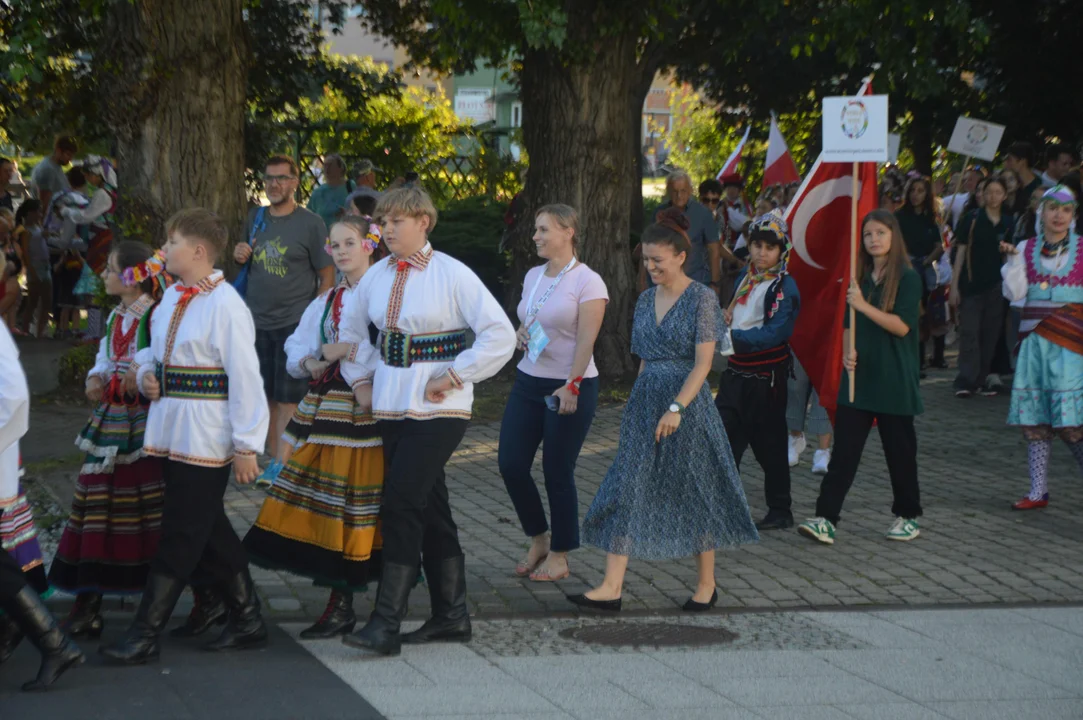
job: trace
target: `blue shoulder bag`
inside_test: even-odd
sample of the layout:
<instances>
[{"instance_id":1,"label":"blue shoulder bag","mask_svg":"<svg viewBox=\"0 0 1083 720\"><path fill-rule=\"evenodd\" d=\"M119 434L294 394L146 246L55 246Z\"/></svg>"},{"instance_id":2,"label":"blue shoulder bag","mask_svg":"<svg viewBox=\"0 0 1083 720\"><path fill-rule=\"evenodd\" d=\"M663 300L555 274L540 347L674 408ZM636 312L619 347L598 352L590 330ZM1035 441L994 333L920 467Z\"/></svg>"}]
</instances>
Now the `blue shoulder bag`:
<instances>
[{"instance_id":1,"label":"blue shoulder bag","mask_svg":"<svg viewBox=\"0 0 1083 720\"><path fill-rule=\"evenodd\" d=\"M242 298L246 297L249 270L252 260L251 256L249 261L243 265L231 284ZM266 206L261 206L258 210L253 222L252 228L248 242L253 247L258 233L265 229L265 216Z\"/></svg>"}]
</instances>

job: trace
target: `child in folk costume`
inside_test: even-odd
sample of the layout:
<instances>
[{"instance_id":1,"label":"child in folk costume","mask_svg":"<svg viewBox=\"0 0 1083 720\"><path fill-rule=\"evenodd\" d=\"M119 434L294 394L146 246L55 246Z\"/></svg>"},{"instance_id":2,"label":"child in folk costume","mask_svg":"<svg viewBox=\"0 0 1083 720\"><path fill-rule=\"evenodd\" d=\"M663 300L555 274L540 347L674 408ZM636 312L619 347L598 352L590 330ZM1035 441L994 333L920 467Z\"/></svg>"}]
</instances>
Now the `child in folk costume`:
<instances>
[{"instance_id":1,"label":"child in folk costume","mask_svg":"<svg viewBox=\"0 0 1083 720\"><path fill-rule=\"evenodd\" d=\"M1059 185L1045 192L1040 207L1041 228L1038 236L1015 246L1003 242L1000 249L1010 257L1002 270L1005 297L1014 302L1024 300L1016 371L1012 386L1008 424L1021 428L1028 444L1031 491L1012 506L1018 511L1048 506L1047 470L1054 437L1059 437L1067 444L1078 463L1083 467L1083 253L1080 236L1071 229L1079 203L1075 195L1067 186Z\"/></svg>"},{"instance_id":2,"label":"child in folk costume","mask_svg":"<svg viewBox=\"0 0 1083 720\"><path fill-rule=\"evenodd\" d=\"M85 661L83 653L61 630L39 596L39 590L28 584L28 578L21 564L5 549L0 549L0 626L0 664L8 659L25 634L42 655L42 663L36 679L23 685L23 691L42 690L53 684L66 670ZM20 364L17 348L6 327L0 323L0 407L0 518L5 518L20 496L18 487L19 465L19 440L28 430L30 397L25 375ZM5 262L0 259L0 271Z\"/></svg>"},{"instance_id":3,"label":"child in folk costume","mask_svg":"<svg viewBox=\"0 0 1083 720\"><path fill-rule=\"evenodd\" d=\"M430 198L419 186L409 186L388 192L381 199L376 213L384 221L384 240L394 256L369 270L349 297L344 309L339 341L354 346L340 365L343 377L352 385L361 408L372 407L375 419L380 420L386 470L381 509L383 544L381 578L374 610L365 628L342 639L348 645L382 655L399 655L402 642L469 641L471 629L466 601L465 563L449 503L444 467L465 434L473 399L472 384L491 377L513 356L516 336L505 312L474 273L462 263L433 249L427 238L438 216ZM432 601L432 618L416 631L400 637L399 629L421 561ZM371 345L367 329L371 321L380 333L378 348ZM467 346L467 331L475 333L474 345Z\"/></svg>"},{"instance_id":4,"label":"child in folk costume","mask_svg":"<svg viewBox=\"0 0 1083 720\"><path fill-rule=\"evenodd\" d=\"M22 474L21 460L16 442L0 454L0 525L0 548L21 572L24 583L33 592L43 598L47 597L51 592L30 504L19 481ZM0 610L0 664L8 659L23 639L24 635L18 624ZM25 389L25 382L14 344L12 344L13 360L9 362L5 359L4 369L13 368L11 375L0 373L0 385L7 381L15 384L5 387L7 391L21 398L21 388ZM4 275L6 259L0 252L0 278ZM17 436L26 433L24 428Z\"/></svg>"},{"instance_id":5,"label":"child in folk costume","mask_svg":"<svg viewBox=\"0 0 1083 720\"><path fill-rule=\"evenodd\" d=\"M720 382L715 404L724 422L734 458L739 468L743 452L750 447L764 471L767 514L757 525L760 530L793 527L790 468L788 463L787 392L787 379L791 372L790 340L801 305L796 282L786 272L789 239L785 222L777 210L755 219L749 227L750 265L725 313L731 332L734 353Z\"/></svg>"},{"instance_id":6,"label":"child in folk costume","mask_svg":"<svg viewBox=\"0 0 1083 720\"><path fill-rule=\"evenodd\" d=\"M180 280L166 292L151 318L151 346L138 352L135 361L138 385L151 402L143 445L146 455L164 458L165 499L161 538L135 619L124 638L100 650L108 659L134 665L159 657L159 637L188 581L195 575L213 577L231 613L221 636L205 648L217 651L263 646L268 638L243 547L225 512L223 501L232 465L239 483L252 483L259 471L255 456L263 449L270 420L255 351L255 331L251 315L241 297L213 266L228 248L227 226L210 211L198 208L179 211L167 222L166 269Z\"/></svg>"},{"instance_id":7,"label":"child in folk costume","mask_svg":"<svg viewBox=\"0 0 1083 720\"><path fill-rule=\"evenodd\" d=\"M306 310L296 331L286 340L287 370L296 378L312 378L312 387L289 423L282 439L296 449L279 475L243 543L254 563L312 578L316 584L332 588L325 615L299 635L306 639L326 638L354 631L356 620L352 604L354 591L363 592L369 579L378 575L380 541L378 523L384 465L380 438L370 409L362 410L340 371L340 361L355 351L353 346L339 341L339 328L347 296L374 262L382 258L379 227L368 218L350 215L331 226L328 249L343 279L336 288L315 299Z\"/></svg>"},{"instance_id":8,"label":"child in folk costume","mask_svg":"<svg viewBox=\"0 0 1083 720\"><path fill-rule=\"evenodd\" d=\"M143 441L149 401L139 394L130 364L136 353L150 345L150 315L155 302L155 274L162 269L162 260L143 242L123 241L110 253L102 279L107 293L119 297L120 303L112 312L93 367L89 371L86 383L87 398L98 404L75 443L86 455L77 483L70 513L49 577L53 586L78 596L65 627L71 635L99 637L104 623L100 612L103 594L134 594L143 591L151 561L158 547L164 490L160 459L144 455Z\"/></svg>"}]
</instances>

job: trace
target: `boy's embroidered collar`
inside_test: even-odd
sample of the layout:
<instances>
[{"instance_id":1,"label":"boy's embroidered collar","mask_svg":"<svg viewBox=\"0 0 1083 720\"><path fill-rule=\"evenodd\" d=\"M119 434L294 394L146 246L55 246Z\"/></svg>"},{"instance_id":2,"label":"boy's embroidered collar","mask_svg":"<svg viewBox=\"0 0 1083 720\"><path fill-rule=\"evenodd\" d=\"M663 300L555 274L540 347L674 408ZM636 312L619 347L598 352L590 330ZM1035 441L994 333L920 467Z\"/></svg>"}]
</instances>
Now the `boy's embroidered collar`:
<instances>
[{"instance_id":1,"label":"boy's embroidered collar","mask_svg":"<svg viewBox=\"0 0 1083 720\"><path fill-rule=\"evenodd\" d=\"M404 259L394 255L390 256L388 260L388 265L395 268L401 260L418 270L424 270L431 261L433 254L431 243L427 242L422 248L410 256Z\"/></svg>"}]
</instances>

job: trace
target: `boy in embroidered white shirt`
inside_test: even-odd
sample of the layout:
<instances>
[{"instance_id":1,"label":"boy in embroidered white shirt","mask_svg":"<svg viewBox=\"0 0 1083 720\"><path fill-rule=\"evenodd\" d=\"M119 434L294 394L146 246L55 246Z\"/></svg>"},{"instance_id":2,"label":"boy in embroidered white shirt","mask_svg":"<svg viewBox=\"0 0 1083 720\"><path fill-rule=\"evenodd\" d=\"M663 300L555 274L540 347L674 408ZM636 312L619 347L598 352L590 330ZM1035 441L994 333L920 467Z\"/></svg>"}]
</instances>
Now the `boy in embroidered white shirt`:
<instances>
[{"instance_id":1,"label":"boy in embroidered white shirt","mask_svg":"<svg viewBox=\"0 0 1083 720\"><path fill-rule=\"evenodd\" d=\"M438 217L429 195L417 186L394 190L381 197L376 213L384 221L384 239L394 256L367 271L343 307L339 341L353 346L340 365L343 378L353 387L359 406L372 408L372 415L380 422L386 467L380 526L383 534L382 573L374 611L365 627L342 640L355 648L383 655L398 655L403 642L469 641L471 630L466 595L464 558L449 504L444 467L464 436L472 405L472 384L495 375L514 353L515 334L507 315L479 279L466 265L433 249L426 239ZM421 562L430 592L433 616L417 631L401 637L398 630ZM381 333L376 348L369 341L368 326L371 321ZM467 346L467 330L474 332L474 343Z\"/></svg>"},{"instance_id":2,"label":"boy in embroidered white shirt","mask_svg":"<svg viewBox=\"0 0 1083 720\"><path fill-rule=\"evenodd\" d=\"M134 364L140 388L151 403L144 440L145 453L164 458L165 501L160 542L134 623L123 640L100 649L107 658L126 664L140 664L158 657L160 635L180 595L192 577L213 578L230 611L228 623L219 638L205 647L213 652L265 645L267 637L243 547L224 512L223 499L232 467L240 484L251 483L259 473L255 455L263 449L270 418L258 368L253 319L243 300L213 267L229 246L228 231L220 219L207 209L195 208L178 212L167 222L166 269L181 280L166 292L151 320L151 346L137 353Z\"/></svg>"}]
</instances>

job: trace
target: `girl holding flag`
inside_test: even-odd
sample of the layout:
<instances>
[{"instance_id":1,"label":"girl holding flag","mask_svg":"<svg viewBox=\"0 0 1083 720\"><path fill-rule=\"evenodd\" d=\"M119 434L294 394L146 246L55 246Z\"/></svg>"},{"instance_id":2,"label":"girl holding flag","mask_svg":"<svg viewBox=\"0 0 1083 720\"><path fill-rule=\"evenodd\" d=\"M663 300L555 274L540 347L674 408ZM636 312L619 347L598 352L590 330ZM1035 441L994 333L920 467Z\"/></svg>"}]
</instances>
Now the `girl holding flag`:
<instances>
[{"instance_id":1,"label":"girl holding flag","mask_svg":"<svg viewBox=\"0 0 1083 720\"><path fill-rule=\"evenodd\" d=\"M826 475L823 479L814 517L799 526L799 533L823 543L833 545L842 505L855 477L871 427L877 423L890 474L894 500L892 511L896 518L886 536L889 540L910 541L920 534L917 518L922 515L918 482L917 447L914 417L924 411L919 389L918 336L922 282L907 256L901 229L893 213L879 208L866 215L862 224L862 242L857 262L857 276L847 294L848 303L856 312L856 328L849 329L849 312L845 314L844 371L855 376L856 392L851 402L848 381L840 382L835 424L835 447ZM849 335L855 333L856 348L851 350Z\"/></svg>"}]
</instances>

